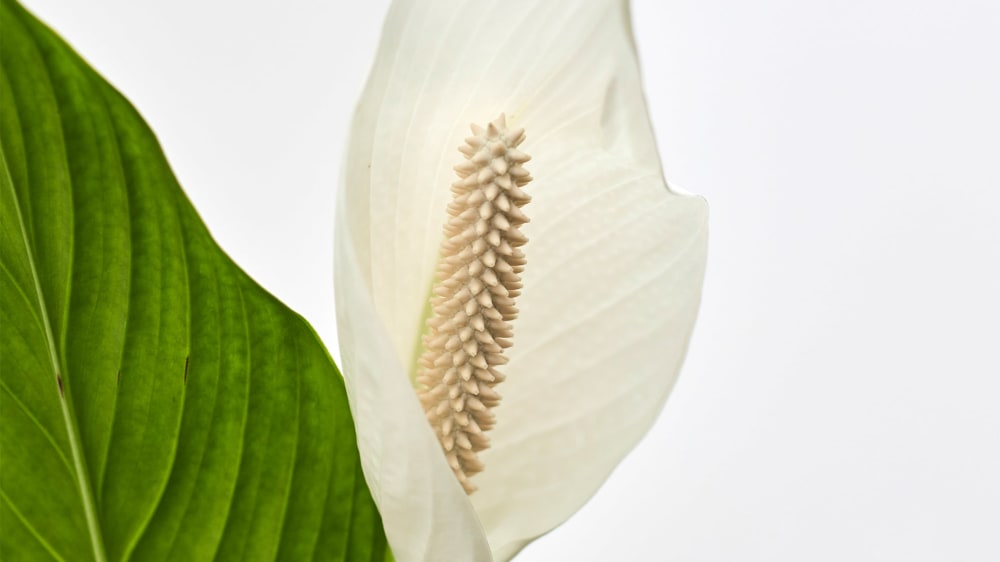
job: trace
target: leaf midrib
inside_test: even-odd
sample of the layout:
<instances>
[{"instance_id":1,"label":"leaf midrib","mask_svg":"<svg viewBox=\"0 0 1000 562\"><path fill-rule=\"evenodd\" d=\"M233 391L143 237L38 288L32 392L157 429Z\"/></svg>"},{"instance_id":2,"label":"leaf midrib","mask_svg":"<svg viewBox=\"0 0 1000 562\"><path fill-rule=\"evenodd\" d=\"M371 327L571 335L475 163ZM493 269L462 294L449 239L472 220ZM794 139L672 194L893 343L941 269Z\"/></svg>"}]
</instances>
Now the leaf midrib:
<instances>
[{"instance_id":1,"label":"leaf midrib","mask_svg":"<svg viewBox=\"0 0 1000 562\"><path fill-rule=\"evenodd\" d=\"M71 450L71 455L91 542L96 562L108 562L100 529L95 501L83 457L81 440L79 430L64 391L55 339L31 244L29 240L19 201L7 163L5 153L0 145L0 165L3 169L4 183L10 191L18 224L18 228L25 252L36 294L50 360L54 382L58 393L61 412Z\"/></svg>"}]
</instances>

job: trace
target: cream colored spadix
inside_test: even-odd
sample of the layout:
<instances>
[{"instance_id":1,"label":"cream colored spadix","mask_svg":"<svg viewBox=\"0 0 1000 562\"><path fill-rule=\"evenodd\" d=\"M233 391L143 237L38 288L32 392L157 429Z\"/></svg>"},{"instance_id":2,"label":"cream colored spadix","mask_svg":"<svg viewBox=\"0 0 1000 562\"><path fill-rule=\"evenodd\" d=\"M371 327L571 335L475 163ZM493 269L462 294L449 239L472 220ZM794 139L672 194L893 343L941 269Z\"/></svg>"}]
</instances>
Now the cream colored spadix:
<instances>
[{"instance_id":1,"label":"cream colored spadix","mask_svg":"<svg viewBox=\"0 0 1000 562\"><path fill-rule=\"evenodd\" d=\"M376 500L396 561L503 561L568 518L591 497L657 418L680 370L697 312L706 257L707 213L703 198L675 193L665 184L643 97L626 2L619 0L392 0L374 65L353 120L337 209L335 271L340 352L366 480ZM485 469L473 477L478 490L469 496L456 479L412 382L440 257L444 212L453 198L455 150L468 135L468 125L503 113L510 129L526 129L531 174L527 255L512 347L506 348L496 426L488 432L490 447L477 453ZM656 102L668 113L673 102L668 92ZM681 509L664 501L652 501L662 510Z\"/></svg>"},{"instance_id":2,"label":"cream colored spadix","mask_svg":"<svg viewBox=\"0 0 1000 562\"><path fill-rule=\"evenodd\" d=\"M524 128L509 130L503 114L485 128L472 124L472 135L459 150L467 157L455 169L461 180L452 183L453 198L448 208L432 306L418 372L419 395L430 423L438 437L450 466L468 494L477 489L468 478L484 469L477 453L490 446L486 433L497 423L493 409L500 403L500 396L493 388L506 377L496 367L508 362L503 350L512 346L512 322L518 314L514 299L521 293L521 274L527 261L520 247L528 241L518 228L529 220L521 210L531 199L522 189L532 178L522 165L531 158L517 148L525 138Z\"/></svg>"}]
</instances>

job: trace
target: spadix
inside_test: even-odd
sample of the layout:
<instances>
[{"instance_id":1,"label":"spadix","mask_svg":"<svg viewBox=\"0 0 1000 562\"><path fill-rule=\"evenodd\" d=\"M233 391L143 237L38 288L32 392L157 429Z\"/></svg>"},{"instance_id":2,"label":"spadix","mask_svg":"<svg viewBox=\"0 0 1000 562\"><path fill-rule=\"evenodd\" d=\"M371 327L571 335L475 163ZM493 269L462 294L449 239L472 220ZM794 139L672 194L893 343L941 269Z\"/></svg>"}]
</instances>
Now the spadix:
<instances>
[{"instance_id":1,"label":"spadix","mask_svg":"<svg viewBox=\"0 0 1000 562\"><path fill-rule=\"evenodd\" d=\"M468 478L484 469L477 453L490 446L486 433L497 423L492 410L500 403L500 395L492 389L506 377L496 367L508 362L503 352L512 345L512 321L518 316L515 301L522 287L520 274L526 264L525 253L519 248L527 241L517 228L529 220L520 209L531 200L522 189L532 179L522 166L530 157L517 149L526 136L523 129L508 130L505 116L501 116L484 128L472 124L473 136L459 149L467 158L454 169L461 179L452 184L453 199L446 209L449 218L445 224L432 307L418 373L419 394L429 421L441 443L449 465L468 494L476 489Z\"/></svg>"}]
</instances>

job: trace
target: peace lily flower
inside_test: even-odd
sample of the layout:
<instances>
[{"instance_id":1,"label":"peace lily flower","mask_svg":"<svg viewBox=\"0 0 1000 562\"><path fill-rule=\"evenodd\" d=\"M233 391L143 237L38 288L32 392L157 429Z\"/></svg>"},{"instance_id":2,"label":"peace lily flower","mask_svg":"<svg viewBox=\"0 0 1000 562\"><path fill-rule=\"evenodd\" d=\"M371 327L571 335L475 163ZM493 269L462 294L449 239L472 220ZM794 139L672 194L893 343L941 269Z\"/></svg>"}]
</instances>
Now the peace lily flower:
<instances>
[{"instance_id":1,"label":"peace lily flower","mask_svg":"<svg viewBox=\"0 0 1000 562\"><path fill-rule=\"evenodd\" d=\"M703 199L670 191L663 177L641 90L627 4L624 0L490 0L444 1L395 0L390 8L374 67L354 118L337 214L336 289L341 353L365 477L377 503L397 561L508 560L532 540L559 525L584 504L654 422L678 374L696 316L705 262L707 210Z\"/></svg>"}]
</instances>

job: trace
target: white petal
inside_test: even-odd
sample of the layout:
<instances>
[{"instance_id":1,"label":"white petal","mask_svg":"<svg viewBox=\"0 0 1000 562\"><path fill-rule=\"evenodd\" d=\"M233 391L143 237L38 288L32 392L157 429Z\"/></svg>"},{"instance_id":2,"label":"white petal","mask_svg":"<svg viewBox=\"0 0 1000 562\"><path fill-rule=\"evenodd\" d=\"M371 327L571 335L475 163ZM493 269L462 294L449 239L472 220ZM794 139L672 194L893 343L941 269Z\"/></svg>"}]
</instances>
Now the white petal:
<instances>
[{"instance_id":1,"label":"white petal","mask_svg":"<svg viewBox=\"0 0 1000 562\"><path fill-rule=\"evenodd\" d=\"M671 193L664 184L641 93L625 1L528 0L445 2L396 1L391 7L379 52L353 127L338 225L337 284L342 355L368 480L375 493L394 549L399 560L479 559L479 542L459 556L438 538L445 532L454 541L473 531L453 517L474 517L445 463L425 423L404 371L411 370L434 268L457 152L471 122L483 123L505 111L512 126L523 126L528 134L522 148L534 158L526 165L536 180L529 185L527 265L511 357L491 449L482 454L487 469L474 480L481 490L471 497L496 560L507 560L529 541L558 525L581 506L653 422L677 375L696 314L705 259L705 205L701 199Z\"/></svg>"},{"instance_id":2,"label":"white petal","mask_svg":"<svg viewBox=\"0 0 1000 562\"><path fill-rule=\"evenodd\" d=\"M374 66L367 88L356 111L337 208L335 259L335 281L338 329L345 380L354 420L365 477L381 515L394 557L399 562L434 560L468 560L485 562L492 559L486 538L471 505L444 458L410 384L403 362L386 330L392 323L383 317L386 308L377 309L374 297L376 285L386 294L384 280L374 281L372 264L385 255L379 250L374 257L371 248L381 249L384 235L394 232L392 223L378 225L369 210L371 197L380 190L371 188L372 162L375 133L374 121L381 110L381 92L391 67L381 63ZM379 57L384 59L398 33L399 18L388 18Z\"/></svg>"},{"instance_id":3,"label":"white petal","mask_svg":"<svg viewBox=\"0 0 1000 562\"><path fill-rule=\"evenodd\" d=\"M342 194L338 205L336 247L336 300L343 368L366 480L379 509L396 561L452 560L491 561L490 548L470 502L449 468L419 404L399 359L392 353L384 327L371 302L363 270L366 266L356 250L351 232L353 225Z\"/></svg>"},{"instance_id":4,"label":"white petal","mask_svg":"<svg viewBox=\"0 0 1000 562\"><path fill-rule=\"evenodd\" d=\"M669 194L656 177L622 178L608 173L603 184L596 184L582 173L560 175L559 186L575 185L593 195L573 211L573 219L559 219L566 211L555 202L542 203L550 194L536 193L533 225L520 307L506 380L499 389L505 398L497 410L498 424L492 433L493 447L481 454L486 470L475 479L480 490L472 499L494 551L513 554L535 537L558 525L585 503L652 424L674 383L686 350L698 307L706 244L705 213L703 200ZM615 169L596 156L578 165Z\"/></svg>"}]
</instances>

